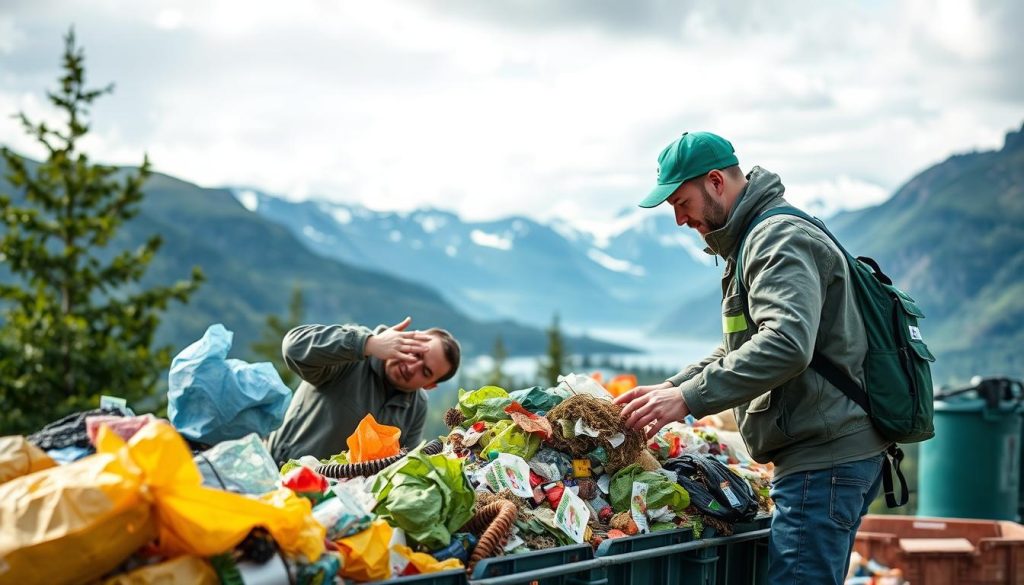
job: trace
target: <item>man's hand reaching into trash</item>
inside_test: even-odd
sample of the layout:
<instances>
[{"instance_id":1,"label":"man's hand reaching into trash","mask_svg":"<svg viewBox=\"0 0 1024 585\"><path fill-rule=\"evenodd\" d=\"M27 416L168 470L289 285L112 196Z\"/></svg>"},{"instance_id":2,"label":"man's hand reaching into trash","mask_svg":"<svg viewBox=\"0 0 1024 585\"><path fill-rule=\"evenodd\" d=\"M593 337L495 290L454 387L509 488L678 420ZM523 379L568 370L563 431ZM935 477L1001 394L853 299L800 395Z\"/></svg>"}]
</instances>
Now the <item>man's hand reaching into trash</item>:
<instances>
[{"instance_id":1,"label":"man's hand reaching into trash","mask_svg":"<svg viewBox=\"0 0 1024 585\"><path fill-rule=\"evenodd\" d=\"M661 384L648 386L639 386L615 398L614 403L624 405L621 416L627 426L644 434L648 439L655 435L663 426L673 421L681 421L690 413L679 389L666 381Z\"/></svg>"}]
</instances>

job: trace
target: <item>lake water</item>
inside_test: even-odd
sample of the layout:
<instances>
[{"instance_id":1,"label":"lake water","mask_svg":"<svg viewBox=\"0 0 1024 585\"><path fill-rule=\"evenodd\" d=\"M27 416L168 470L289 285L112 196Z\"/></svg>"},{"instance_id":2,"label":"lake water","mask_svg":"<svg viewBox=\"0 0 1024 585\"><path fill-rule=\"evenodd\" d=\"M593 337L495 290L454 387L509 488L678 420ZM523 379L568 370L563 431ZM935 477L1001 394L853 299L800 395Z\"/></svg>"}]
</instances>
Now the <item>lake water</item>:
<instances>
[{"instance_id":1,"label":"lake water","mask_svg":"<svg viewBox=\"0 0 1024 585\"><path fill-rule=\"evenodd\" d=\"M592 337L614 342L636 348L643 353L619 353L591 355L591 363L601 363L606 357L623 366L624 372L642 368L653 368L676 371L707 356L720 343L720 339L699 339L659 336L655 336L632 330L604 329L591 329L586 332ZM506 359L503 369L508 375L534 380L542 356L518 356ZM494 365L491 356L480 356L465 364L466 371L471 374L488 371ZM594 370L600 368L588 368Z\"/></svg>"}]
</instances>

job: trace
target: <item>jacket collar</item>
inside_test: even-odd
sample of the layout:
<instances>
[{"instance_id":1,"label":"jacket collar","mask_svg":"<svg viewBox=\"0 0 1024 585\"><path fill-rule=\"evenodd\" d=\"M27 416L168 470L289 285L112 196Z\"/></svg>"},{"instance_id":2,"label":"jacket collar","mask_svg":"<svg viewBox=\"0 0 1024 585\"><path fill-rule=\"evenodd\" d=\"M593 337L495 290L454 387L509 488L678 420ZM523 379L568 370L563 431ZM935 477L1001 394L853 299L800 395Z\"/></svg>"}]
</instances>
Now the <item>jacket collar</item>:
<instances>
[{"instance_id":1,"label":"jacket collar","mask_svg":"<svg viewBox=\"0 0 1024 585\"><path fill-rule=\"evenodd\" d=\"M727 259L735 257L736 249L750 222L765 210L785 203L783 196L785 188L778 175L755 165L747 176L747 184L736 200L726 223L722 228L708 233L704 238L707 245L705 252Z\"/></svg>"}]
</instances>

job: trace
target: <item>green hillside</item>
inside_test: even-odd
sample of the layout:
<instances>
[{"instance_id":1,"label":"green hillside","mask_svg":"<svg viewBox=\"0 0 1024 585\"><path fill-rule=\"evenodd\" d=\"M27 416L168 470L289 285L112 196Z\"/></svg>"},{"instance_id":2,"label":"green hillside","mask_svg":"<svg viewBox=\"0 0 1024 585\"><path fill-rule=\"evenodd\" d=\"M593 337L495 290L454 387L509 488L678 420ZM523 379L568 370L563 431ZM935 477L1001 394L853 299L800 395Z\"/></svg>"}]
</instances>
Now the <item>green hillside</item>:
<instances>
[{"instance_id":1,"label":"green hillside","mask_svg":"<svg viewBox=\"0 0 1024 585\"><path fill-rule=\"evenodd\" d=\"M444 326L461 340L465 354L488 354L499 333L511 354L538 354L546 351L546 332L507 321L485 323L470 319L444 299L435 288L323 258L309 251L285 229L247 210L226 190L204 188L166 175L154 174L146 184L141 214L126 224L111 249L135 246L156 232L165 239L142 284L168 283L187 277L194 265L201 266L207 279L188 305L172 304L163 320L157 340L179 349L199 338L209 324L220 322L235 333L234 357L249 358L249 344L258 339L267 314L283 314L294 286L303 289L308 322L360 322L371 326L382 323L393 324L411 314L416 327ZM630 351L625 347L579 336L566 341L576 352L605 352ZM19 197L4 181L0 181L0 191ZM443 289L443 274L432 286ZM6 169L0 161L0 176L6 176Z\"/></svg>"},{"instance_id":2,"label":"green hillside","mask_svg":"<svg viewBox=\"0 0 1024 585\"><path fill-rule=\"evenodd\" d=\"M940 359L936 365L937 381L963 381L975 374L1024 376L1024 261L1024 130L1009 133L1002 150L956 155L914 177L882 205L831 219L830 225L854 254L875 257L899 285L912 293L928 316L921 328Z\"/></svg>"}]
</instances>

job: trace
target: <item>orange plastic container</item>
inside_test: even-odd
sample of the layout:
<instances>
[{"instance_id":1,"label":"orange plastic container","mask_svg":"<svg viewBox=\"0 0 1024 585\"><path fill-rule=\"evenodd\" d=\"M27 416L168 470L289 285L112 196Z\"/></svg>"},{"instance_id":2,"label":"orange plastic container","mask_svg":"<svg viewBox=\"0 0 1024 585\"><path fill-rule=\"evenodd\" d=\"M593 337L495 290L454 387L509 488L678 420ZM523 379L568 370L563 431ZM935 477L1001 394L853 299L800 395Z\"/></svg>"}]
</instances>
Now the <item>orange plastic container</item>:
<instances>
[{"instance_id":1,"label":"orange plastic container","mask_svg":"<svg viewBox=\"0 0 1024 585\"><path fill-rule=\"evenodd\" d=\"M878 515L866 515L857 534L854 549L866 559L873 559L892 568L900 568L905 579L913 585L1024 585L1024 526L1010 521L978 520Z\"/></svg>"}]
</instances>

